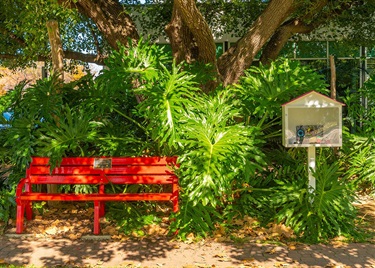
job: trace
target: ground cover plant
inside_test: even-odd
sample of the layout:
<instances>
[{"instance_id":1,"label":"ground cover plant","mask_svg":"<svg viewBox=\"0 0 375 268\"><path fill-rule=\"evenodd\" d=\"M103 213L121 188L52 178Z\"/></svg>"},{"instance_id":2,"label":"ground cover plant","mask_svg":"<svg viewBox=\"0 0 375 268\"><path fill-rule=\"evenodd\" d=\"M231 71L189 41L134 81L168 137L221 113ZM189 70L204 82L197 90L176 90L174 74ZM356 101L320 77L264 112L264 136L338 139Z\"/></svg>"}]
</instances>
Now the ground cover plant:
<instances>
[{"instance_id":1,"label":"ground cover plant","mask_svg":"<svg viewBox=\"0 0 375 268\"><path fill-rule=\"evenodd\" d=\"M113 204L109 210L109 218L116 220L122 232L142 234L143 225L168 223L168 233L177 235L181 239L214 235L216 231L228 232L244 219L251 217L261 226L283 224L294 231L294 238L312 242L324 241L342 235L352 238L359 238L355 223L356 211L352 204L358 180L354 178L356 173L347 163L362 159L362 149L344 147L340 156L329 150L320 150L316 172L317 190L311 194L307 185L306 150L286 149L281 146L281 105L290 99L313 89L325 94L327 85L321 76L296 61L281 59L268 65L250 68L237 85L225 87L219 86L213 91L206 93L199 87L211 79L209 67L201 66L197 68L173 62L161 48L141 40L137 46L124 47L112 53L107 62L107 68L96 78L88 75L81 79L64 85L56 74L29 87L23 82L1 99L2 109L9 109L14 113L9 123L11 127L4 131L1 140L4 150L1 156L2 162L12 166L1 186L0 218L7 221L14 205L12 193L32 155L49 156L55 162L66 156L101 156L178 155L180 166L178 171L181 187L181 211L173 216L173 221L165 220L168 209L155 204L137 203ZM60 191L90 191L94 190L77 186L74 190L61 187ZM370 176L359 181L373 184ZM348 131L346 138L354 137ZM138 191L130 187L126 191Z\"/></svg>"}]
</instances>

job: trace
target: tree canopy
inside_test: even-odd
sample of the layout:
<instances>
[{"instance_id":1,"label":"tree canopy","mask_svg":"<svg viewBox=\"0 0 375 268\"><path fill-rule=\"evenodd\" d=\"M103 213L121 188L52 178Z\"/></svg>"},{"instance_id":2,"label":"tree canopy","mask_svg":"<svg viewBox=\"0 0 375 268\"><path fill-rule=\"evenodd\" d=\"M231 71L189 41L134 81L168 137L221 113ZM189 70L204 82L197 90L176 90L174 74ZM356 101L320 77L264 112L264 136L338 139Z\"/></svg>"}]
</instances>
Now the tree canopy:
<instances>
[{"instance_id":1,"label":"tree canopy","mask_svg":"<svg viewBox=\"0 0 375 268\"><path fill-rule=\"evenodd\" d=\"M51 57L46 24L50 20L58 20L63 46L65 59L102 64L111 49L117 50L120 45L136 44L141 36L149 36L154 39L163 36L170 42L173 55L177 62L200 62L212 65L217 80L225 85L235 83L247 68L251 66L255 58L259 55L262 62L266 63L277 58L281 50L291 37L299 38L304 34L309 34L320 28L325 30L324 38L332 38L340 32L340 38L361 45L372 46L374 42L375 25L372 21L375 8L375 0L258 0L207 0L203 1L187 0L150 0L144 1L126 0L41 0L33 1L11 0L0 0L0 63L12 67L24 66L36 61L49 61ZM217 58L215 40L226 35L236 36L238 41Z\"/></svg>"}]
</instances>

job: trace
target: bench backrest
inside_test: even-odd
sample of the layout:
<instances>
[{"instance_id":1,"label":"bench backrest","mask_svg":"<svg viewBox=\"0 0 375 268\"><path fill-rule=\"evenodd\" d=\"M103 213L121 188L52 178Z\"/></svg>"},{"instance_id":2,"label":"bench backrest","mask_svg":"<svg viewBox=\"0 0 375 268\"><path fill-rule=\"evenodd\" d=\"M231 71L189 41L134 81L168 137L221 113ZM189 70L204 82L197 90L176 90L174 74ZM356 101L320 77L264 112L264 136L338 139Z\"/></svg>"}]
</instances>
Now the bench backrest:
<instances>
[{"instance_id":1,"label":"bench backrest","mask_svg":"<svg viewBox=\"0 0 375 268\"><path fill-rule=\"evenodd\" d=\"M114 184L169 184L177 182L177 178L172 169L176 166L176 157L82 157L70 157L64 158L58 166L51 170L48 157L33 157L31 162L26 172L26 178L33 184L101 184L113 183Z\"/></svg>"}]
</instances>

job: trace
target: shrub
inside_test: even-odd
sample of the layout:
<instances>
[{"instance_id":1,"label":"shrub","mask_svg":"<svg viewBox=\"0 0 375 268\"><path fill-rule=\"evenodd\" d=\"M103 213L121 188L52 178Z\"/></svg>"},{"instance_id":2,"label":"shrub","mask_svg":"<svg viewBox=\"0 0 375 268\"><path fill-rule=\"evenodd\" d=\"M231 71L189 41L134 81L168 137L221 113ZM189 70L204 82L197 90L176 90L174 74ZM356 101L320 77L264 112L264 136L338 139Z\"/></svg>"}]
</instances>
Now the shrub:
<instances>
[{"instance_id":1,"label":"shrub","mask_svg":"<svg viewBox=\"0 0 375 268\"><path fill-rule=\"evenodd\" d=\"M330 165L323 161L319 161L317 165L317 170L312 174L316 179L316 190L312 192L308 190L307 183L307 173L301 169L294 171L280 172L281 177L276 180L278 185L274 189L274 193L271 197L274 206L279 209L274 218L279 222L283 222L288 226L292 227L296 234L305 241L312 242L317 242L326 241L331 238L342 235L350 237L356 237L358 233L355 228L356 209L352 204L354 197L353 192L348 185L346 181L342 179L341 173L337 164ZM289 178L285 179L286 174Z\"/></svg>"},{"instance_id":2,"label":"shrub","mask_svg":"<svg viewBox=\"0 0 375 268\"><path fill-rule=\"evenodd\" d=\"M327 86L322 75L320 75L307 66L302 66L299 61L294 61L282 58L273 62L268 66L260 65L259 67L253 66L246 70L238 85L241 103L244 117L252 124L267 122L273 119L277 118L280 125L281 123L280 119L281 115L281 105L302 94L314 90L323 93L327 92Z\"/></svg>"},{"instance_id":3,"label":"shrub","mask_svg":"<svg viewBox=\"0 0 375 268\"><path fill-rule=\"evenodd\" d=\"M366 81L363 87L356 91L351 91L347 90L344 98L343 99L346 104L346 111L344 119L344 122L347 127L344 132L344 140L343 144L341 162L346 171L345 175L359 192L370 194L375 191L375 180L374 171L375 151L373 147L375 124L375 107L374 102L375 96L374 92L375 84L373 77L370 77L370 79Z\"/></svg>"}]
</instances>

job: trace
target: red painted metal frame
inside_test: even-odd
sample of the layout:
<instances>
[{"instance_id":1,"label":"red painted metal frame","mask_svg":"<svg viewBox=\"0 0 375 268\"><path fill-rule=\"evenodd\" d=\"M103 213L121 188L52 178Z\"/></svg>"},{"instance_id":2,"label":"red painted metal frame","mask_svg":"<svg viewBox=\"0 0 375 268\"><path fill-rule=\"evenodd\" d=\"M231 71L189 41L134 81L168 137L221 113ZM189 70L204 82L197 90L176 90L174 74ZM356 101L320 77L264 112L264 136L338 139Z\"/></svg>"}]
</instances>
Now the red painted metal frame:
<instances>
[{"instance_id":1,"label":"red painted metal frame","mask_svg":"<svg viewBox=\"0 0 375 268\"><path fill-rule=\"evenodd\" d=\"M52 170L49 164L49 158L45 157L33 157L31 162L26 172L25 178L21 179L16 190L17 213L16 220L16 233L22 233L24 224L24 213L29 221L32 219L32 201L90 201L94 202L94 234L100 234L100 229L99 218L105 216L105 207L104 205L106 201L171 201L173 204L173 211L176 212L180 209L178 202L179 196L178 178L172 170L177 167L177 157L105 157L111 159L112 163L112 167L99 169L93 167L95 157L79 157L63 158L62 162ZM98 186L98 192L91 194L69 194L32 192L32 185L36 184L89 184ZM171 191L160 193L105 193L105 184L159 184L172 185Z\"/></svg>"}]
</instances>

